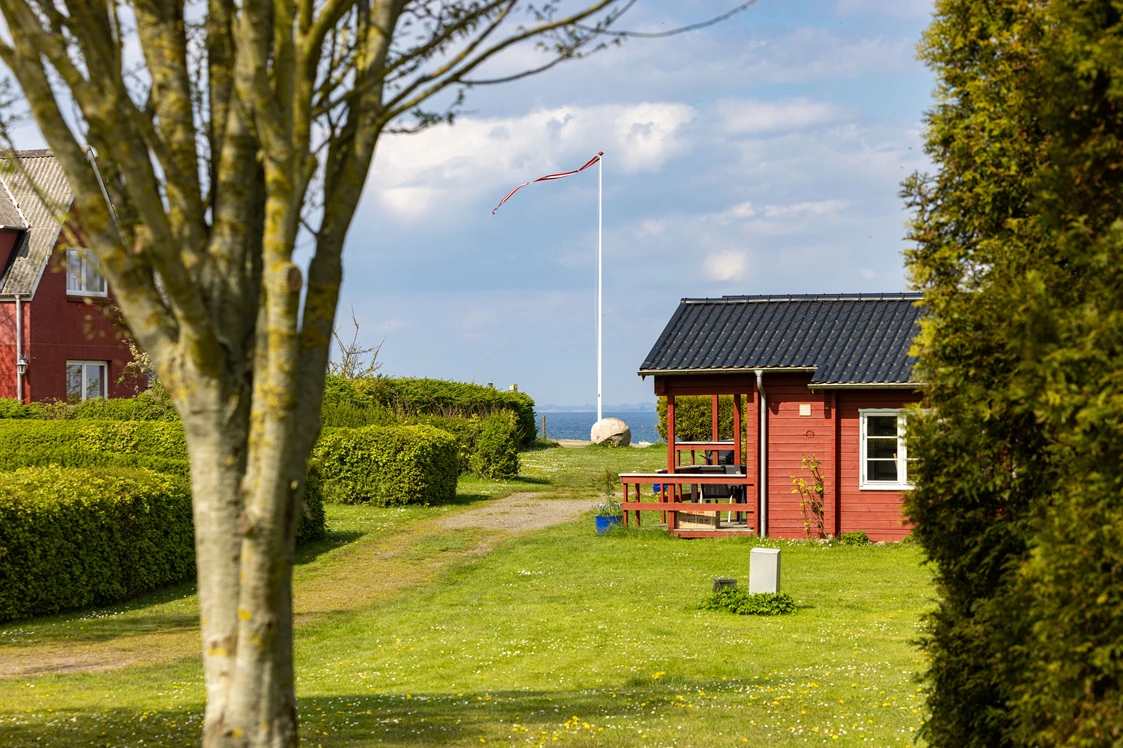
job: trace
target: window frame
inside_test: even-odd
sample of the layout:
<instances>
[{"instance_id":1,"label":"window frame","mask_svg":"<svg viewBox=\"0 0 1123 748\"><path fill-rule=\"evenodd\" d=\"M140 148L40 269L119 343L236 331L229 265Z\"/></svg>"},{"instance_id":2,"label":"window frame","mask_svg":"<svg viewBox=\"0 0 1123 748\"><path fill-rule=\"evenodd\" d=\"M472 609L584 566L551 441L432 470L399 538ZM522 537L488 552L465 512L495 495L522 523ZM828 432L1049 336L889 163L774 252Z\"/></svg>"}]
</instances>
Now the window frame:
<instances>
[{"instance_id":1,"label":"window frame","mask_svg":"<svg viewBox=\"0 0 1123 748\"><path fill-rule=\"evenodd\" d=\"M69 247L65 249L66 292L68 296L89 297L108 297L108 283L98 267L96 262L83 247ZM102 291L86 289L87 274L92 270L101 280ZM79 288L71 289L71 260L73 256L78 263L78 270L77 279Z\"/></svg>"},{"instance_id":2,"label":"window frame","mask_svg":"<svg viewBox=\"0 0 1123 748\"><path fill-rule=\"evenodd\" d=\"M91 399L98 399L87 397L88 392L88 388L86 376L86 366L100 366L102 370L102 378L103 394L98 397L104 399L109 399L109 381L110 365L108 361L88 360L67 360L65 364L67 372L66 377L67 388L66 399L70 403L69 380L69 369L73 366L80 366L82 374L81 395L81 399L77 402L85 402Z\"/></svg>"},{"instance_id":3,"label":"window frame","mask_svg":"<svg viewBox=\"0 0 1123 748\"><path fill-rule=\"evenodd\" d=\"M890 491L913 490L914 484L909 481L906 435L907 427L907 416L904 408L871 408L869 409L859 409L859 434L860 448L859 460L860 490L881 490ZM867 430L868 418L876 416L895 416L897 420L897 454L896 458L898 481L871 480L867 475L868 464L867 451L868 443Z\"/></svg>"}]
</instances>

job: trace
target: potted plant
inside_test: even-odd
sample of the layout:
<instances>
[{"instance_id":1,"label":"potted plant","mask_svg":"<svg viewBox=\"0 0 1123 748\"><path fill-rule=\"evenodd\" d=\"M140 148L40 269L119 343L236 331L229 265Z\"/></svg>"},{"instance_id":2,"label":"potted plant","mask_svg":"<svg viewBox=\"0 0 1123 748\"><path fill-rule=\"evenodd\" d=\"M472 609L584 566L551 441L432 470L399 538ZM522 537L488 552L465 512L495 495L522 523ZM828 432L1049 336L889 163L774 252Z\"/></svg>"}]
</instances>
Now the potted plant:
<instances>
[{"instance_id":1,"label":"potted plant","mask_svg":"<svg viewBox=\"0 0 1123 748\"><path fill-rule=\"evenodd\" d=\"M595 518L596 526L596 531L598 535L603 534L613 527L622 523L623 513L620 502L614 500L610 500L600 504L597 509Z\"/></svg>"}]
</instances>

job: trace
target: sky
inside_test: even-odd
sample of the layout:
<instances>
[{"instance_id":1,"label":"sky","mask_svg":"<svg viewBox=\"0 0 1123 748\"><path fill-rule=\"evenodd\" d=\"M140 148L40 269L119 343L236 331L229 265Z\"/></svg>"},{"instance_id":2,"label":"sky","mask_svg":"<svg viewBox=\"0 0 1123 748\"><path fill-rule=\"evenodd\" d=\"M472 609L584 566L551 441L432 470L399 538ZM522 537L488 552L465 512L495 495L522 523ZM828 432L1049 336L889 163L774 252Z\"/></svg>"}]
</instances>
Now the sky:
<instances>
[{"instance_id":1,"label":"sky","mask_svg":"<svg viewBox=\"0 0 1123 748\"><path fill-rule=\"evenodd\" d=\"M472 89L454 125L382 138L345 246L340 328L349 338L352 311L367 345L379 344L383 374L517 385L541 404L579 405L596 403L596 282L597 170L523 189L494 216L491 209L516 185L544 174L575 169L603 150L604 404L654 402L653 383L635 373L682 298L750 294L893 292L907 288L902 256L906 216L898 191L902 178L932 168L922 151L923 113L931 105L932 76L916 58L915 46L931 15L932 0L760 0L720 26L664 39L638 39L509 85ZM640 0L617 28L659 32L720 15L741 0ZM542 63L533 49L516 49L485 72L510 73ZM20 133L22 147L43 147L37 132Z\"/></svg>"},{"instance_id":2,"label":"sky","mask_svg":"<svg viewBox=\"0 0 1123 748\"><path fill-rule=\"evenodd\" d=\"M596 170L523 189L493 216L490 209L515 185L544 174L575 169L603 149L604 404L654 402L653 381L635 373L682 298L748 294L891 292L907 288L902 256L906 215L898 191L902 178L931 168L922 151L923 116L931 101L932 76L916 58L915 46L932 12L928 0L763 0L720 26L663 40L639 39L513 85L470 91L464 117L421 134L383 138L348 240L340 318L354 310L365 340L381 344L382 373L517 385L541 404L596 403ZM672 28L719 14L738 3L730 0L641 1L619 28L645 31ZM501 64L510 71L535 59L527 52Z\"/></svg>"}]
</instances>

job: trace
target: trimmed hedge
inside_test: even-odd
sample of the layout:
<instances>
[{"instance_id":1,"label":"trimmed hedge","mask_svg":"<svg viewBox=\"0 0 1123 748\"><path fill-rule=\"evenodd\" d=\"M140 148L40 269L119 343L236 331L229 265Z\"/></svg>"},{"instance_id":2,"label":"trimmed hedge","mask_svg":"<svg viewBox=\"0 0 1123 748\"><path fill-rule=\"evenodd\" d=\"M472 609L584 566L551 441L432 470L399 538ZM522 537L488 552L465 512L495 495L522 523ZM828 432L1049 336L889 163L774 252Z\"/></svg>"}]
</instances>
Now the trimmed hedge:
<instances>
[{"instance_id":1,"label":"trimmed hedge","mask_svg":"<svg viewBox=\"0 0 1123 748\"><path fill-rule=\"evenodd\" d=\"M338 407L348 407L356 409L387 409L401 419L418 416L467 417L475 416L483 418L500 411L511 411L516 415L520 446L530 446L537 436L533 399L524 393L502 391L481 385L433 379L375 377L356 379L329 376L325 384L324 407L326 412Z\"/></svg>"},{"instance_id":2,"label":"trimmed hedge","mask_svg":"<svg viewBox=\"0 0 1123 748\"><path fill-rule=\"evenodd\" d=\"M520 445L520 431L516 416L508 411L501 411L482 419L474 416L469 418L447 418L436 416L419 416L412 422L435 427L451 434L457 441L459 469L460 474L471 473L482 477L500 479L517 477L519 468L518 452Z\"/></svg>"},{"instance_id":3,"label":"trimmed hedge","mask_svg":"<svg viewBox=\"0 0 1123 748\"><path fill-rule=\"evenodd\" d=\"M187 580L194 575L194 546L190 487L182 478L140 469L88 469L32 466L0 475L0 621L24 618L125 600L167 584Z\"/></svg>"},{"instance_id":4,"label":"trimmed hedge","mask_svg":"<svg viewBox=\"0 0 1123 748\"><path fill-rule=\"evenodd\" d=\"M482 421L473 454L470 459L471 472L486 478L512 478L517 477L519 470L518 448L519 444L519 424L514 413L507 411L492 415Z\"/></svg>"},{"instance_id":5,"label":"trimmed hedge","mask_svg":"<svg viewBox=\"0 0 1123 748\"><path fill-rule=\"evenodd\" d=\"M324 478L324 501L335 503L370 503L383 506L417 503L442 503L450 501L455 497L459 466L457 441L451 434L430 426L369 427L350 429L325 429L313 451L313 462Z\"/></svg>"},{"instance_id":6,"label":"trimmed hedge","mask_svg":"<svg viewBox=\"0 0 1123 748\"><path fill-rule=\"evenodd\" d=\"M53 454L67 451L121 455L136 455L186 461L187 451L183 429L179 423L144 421L52 421L18 420L14 421L0 421L0 454L18 451Z\"/></svg>"},{"instance_id":7,"label":"trimmed hedge","mask_svg":"<svg viewBox=\"0 0 1123 748\"><path fill-rule=\"evenodd\" d=\"M182 427L177 423L129 421L111 422L0 420L0 472L31 466L56 466L76 468L141 468L189 479L190 473ZM305 495L305 507L297 533L297 542L301 544L325 538L327 534L326 521L324 515L322 478L310 470Z\"/></svg>"},{"instance_id":8,"label":"trimmed hedge","mask_svg":"<svg viewBox=\"0 0 1123 748\"><path fill-rule=\"evenodd\" d=\"M96 398L73 404L62 402L36 402L25 405L14 399L0 399L0 419L75 420L155 421L176 422L180 419L169 398L161 391L149 390L131 398Z\"/></svg>"}]
</instances>

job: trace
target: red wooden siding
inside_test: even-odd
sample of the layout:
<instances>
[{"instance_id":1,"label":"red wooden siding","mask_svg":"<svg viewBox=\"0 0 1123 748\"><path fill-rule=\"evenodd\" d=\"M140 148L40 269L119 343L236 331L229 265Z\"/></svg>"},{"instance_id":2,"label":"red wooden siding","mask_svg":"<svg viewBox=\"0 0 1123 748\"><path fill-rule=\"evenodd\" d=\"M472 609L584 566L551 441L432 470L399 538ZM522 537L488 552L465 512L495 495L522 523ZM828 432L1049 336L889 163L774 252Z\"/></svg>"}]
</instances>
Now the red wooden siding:
<instances>
[{"instance_id":1,"label":"red wooden siding","mask_svg":"<svg viewBox=\"0 0 1123 748\"><path fill-rule=\"evenodd\" d=\"M64 246L60 240L37 289L25 324L29 322L31 343L28 374L25 380L26 394L34 401L66 399L66 362L70 360L107 361L108 396L113 397L128 397L135 393L129 383L119 383L124 367L132 359L121 331L104 313L113 303L112 292L108 298L68 296L66 292L66 267Z\"/></svg>"},{"instance_id":2,"label":"red wooden siding","mask_svg":"<svg viewBox=\"0 0 1123 748\"><path fill-rule=\"evenodd\" d=\"M842 533L866 531L872 540L898 540L910 533L901 511L901 493L894 491L860 490L860 410L870 408L899 408L905 404L919 401L919 394L905 391L878 390L838 390L841 431L840 501L842 509L839 528Z\"/></svg>"}]
</instances>

